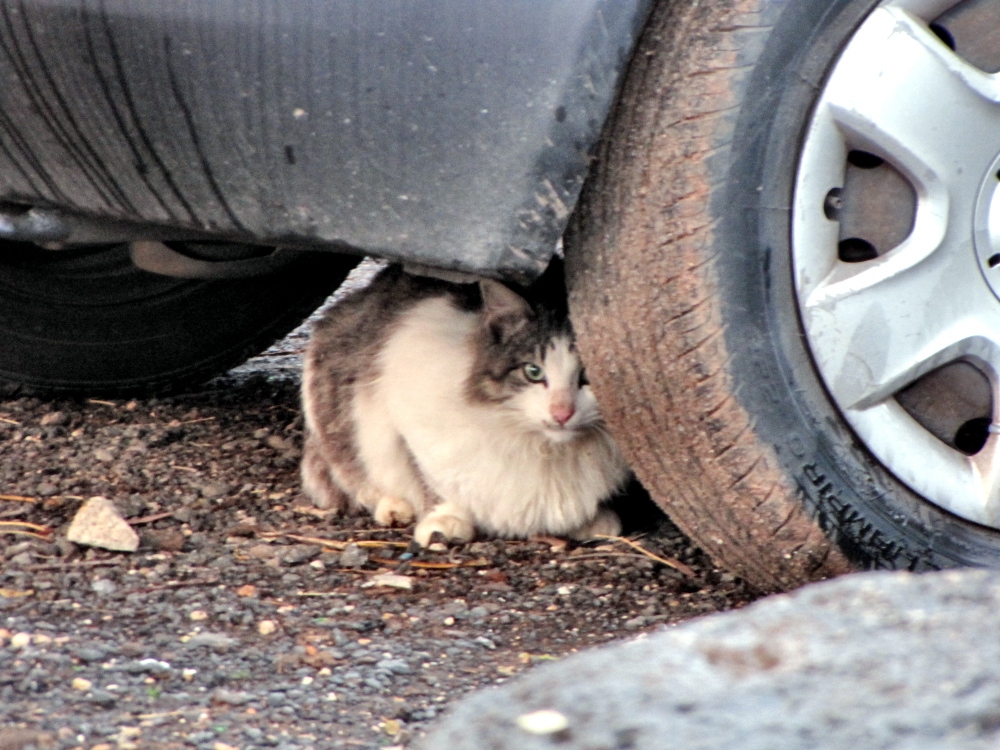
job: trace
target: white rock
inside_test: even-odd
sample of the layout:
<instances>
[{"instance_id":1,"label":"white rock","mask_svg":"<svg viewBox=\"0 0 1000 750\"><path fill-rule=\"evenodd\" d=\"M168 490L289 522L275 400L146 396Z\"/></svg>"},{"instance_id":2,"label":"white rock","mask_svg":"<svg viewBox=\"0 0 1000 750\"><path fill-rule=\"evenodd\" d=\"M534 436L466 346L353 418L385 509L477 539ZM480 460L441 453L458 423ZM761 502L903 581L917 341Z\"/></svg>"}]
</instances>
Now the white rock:
<instances>
[{"instance_id":1,"label":"white rock","mask_svg":"<svg viewBox=\"0 0 1000 750\"><path fill-rule=\"evenodd\" d=\"M547 735L565 731L569 726L569 720L565 715L558 711L550 709L544 709L518 716L516 720L517 726L528 733L539 735Z\"/></svg>"},{"instance_id":2,"label":"white rock","mask_svg":"<svg viewBox=\"0 0 1000 750\"><path fill-rule=\"evenodd\" d=\"M269 635L275 632L276 628L276 623L271 620L261 620L258 625L258 632L262 635Z\"/></svg>"},{"instance_id":3,"label":"white rock","mask_svg":"<svg viewBox=\"0 0 1000 750\"><path fill-rule=\"evenodd\" d=\"M78 544L117 551L133 552L138 548L139 538L136 532L122 519L111 501L102 497L93 497L84 503L76 514L67 532L67 540Z\"/></svg>"},{"instance_id":4,"label":"white rock","mask_svg":"<svg viewBox=\"0 0 1000 750\"><path fill-rule=\"evenodd\" d=\"M112 594L116 591L117 587L115 583L108 579L102 579L100 578L93 581L91 585L92 590L99 596L108 596Z\"/></svg>"},{"instance_id":5,"label":"white rock","mask_svg":"<svg viewBox=\"0 0 1000 750\"><path fill-rule=\"evenodd\" d=\"M21 632L12 636L10 640L10 647L17 650L24 648L30 644L31 640L31 635L27 633Z\"/></svg>"},{"instance_id":6,"label":"white rock","mask_svg":"<svg viewBox=\"0 0 1000 750\"><path fill-rule=\"evenodd\" d=\"M390 573L383 573L371 577L362 587L377 586L397 588L407 590L412 590L412 577Z\"/></svg>"}]
</instances>

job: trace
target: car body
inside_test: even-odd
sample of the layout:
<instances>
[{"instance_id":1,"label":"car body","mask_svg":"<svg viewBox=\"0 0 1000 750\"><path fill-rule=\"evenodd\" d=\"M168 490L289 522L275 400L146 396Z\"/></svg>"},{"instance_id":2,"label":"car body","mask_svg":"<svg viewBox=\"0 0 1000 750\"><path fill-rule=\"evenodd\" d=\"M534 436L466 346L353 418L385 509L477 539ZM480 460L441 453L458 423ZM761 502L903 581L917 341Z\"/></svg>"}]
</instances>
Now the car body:
<instances>
[{"instance_id":1,"label":"car body","mask_svg":"<svg viewBox=\"0 0 1000 750\"><path fill-rule=\"evenodd\" d=\"M49 222L33 227L8 215L8 239L48 239L61 221L69 243L94 235L130 239L157 236L220 237L231 241L364 253L436 267L529 280L546 267L582 187L590 159L651 2L606 0L367 2L352 0L165 0L105 0L81 3L35 0L2 3L0 200L23 212L25 206L49 210Z\"/></svg>"}]
</instances>

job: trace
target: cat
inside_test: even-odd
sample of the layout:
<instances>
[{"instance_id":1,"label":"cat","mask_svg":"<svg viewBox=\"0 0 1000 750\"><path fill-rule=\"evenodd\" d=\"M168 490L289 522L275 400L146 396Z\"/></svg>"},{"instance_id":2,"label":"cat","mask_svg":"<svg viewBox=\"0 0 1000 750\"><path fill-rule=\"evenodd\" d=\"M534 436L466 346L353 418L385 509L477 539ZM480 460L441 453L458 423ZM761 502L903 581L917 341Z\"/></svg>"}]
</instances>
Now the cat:
<instances>
[{"instance_id":1,"label":"cat","mask_svg":"<svg viewBox=\"0 0 1000 750\"><path fill-rule=\"evenodd\" d=\"M349 503L367 508L380 525L417 523L413 537L426 547L438 531L449 542L468 543L479 533L520 539L539 533L582 538L620 533L619 517L603 504L630 476L625 461L603 423L576 350L565 306L565 291L552 293L554 270L532 289L550 302L532 301L494 280L463 285L406 273L398 266L388 266L368 285L331 308L317 324L305 354L302 388L305 439L301 471L303 489L319 508L340 508Z\"/></svg>"}]
</instances>

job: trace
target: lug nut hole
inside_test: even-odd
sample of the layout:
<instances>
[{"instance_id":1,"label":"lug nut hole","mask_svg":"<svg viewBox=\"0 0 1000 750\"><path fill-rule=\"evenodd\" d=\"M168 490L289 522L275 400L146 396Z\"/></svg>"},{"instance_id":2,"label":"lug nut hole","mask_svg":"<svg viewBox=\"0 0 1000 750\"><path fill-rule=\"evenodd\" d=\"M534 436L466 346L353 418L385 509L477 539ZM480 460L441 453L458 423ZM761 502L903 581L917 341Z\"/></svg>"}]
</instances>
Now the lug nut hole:
<instances>
[{"instance_id":1,"label":"lug nut hole","mask_svg":"<svg viewBox=\"0 0 1000 750\"><path fill-rule=\"evenodd\" d=\"M855 263L869 261L878 257L878 253L875 247L869 241L859 238L850 238L840 241L838 247L838 257L842 262L851 263Z\"/></svg>"},{"instance_id":2,"label":"lug nut hole","mask_svg":"<svg viewBox=\"0 0 1000 750\"><path fill-rule=\"evenodd\" d=\"M843 207L842 192L842 188L835 187L828 192L824 200L823 210L826 218L832 221L838 220L841 208Z\"/></svg>"},{"instance_id":3,"label":"lug nut hole","mask_svg":"<svg viewBox=\"0 0 1000 750\"><path fill-rule=\"evenodd\" d=\"M1000 264L1000 253L991 255L988 259L987 263L990 268L993 268Z\"/></svg>"},{"instance_id":4,"label":"lug nut hole","mask_svg":"<svg viewBox=\"0 0 1000 750\"><path fill-rule=\"evenodd\" d=\"M879 167L884 163L884 159L876 155L866 151L860 150L851 150L847 156L847 161L852 165L862 169L873 169Z\"/></svg>"},{"instance_id":5,"label":"lug nut hole","mask_svg":"<svg viewBox=\"0 0 1000 750\"><path fill-rule=\"evenodd\" d=\"M936 23L932 23L929 28L947 47L953 51L956 49L956 45L954 37L948 29L941 25Z\"/></svg>"},{"instance_id":6,"label":"lug nut hole","mask_svg":"<svg viewBox=\"0 0 1000 750\"><path fill-rule=\"evenodd\" d=\"M973 455L979 452L984 446L989 436L990 418L981 417L968 420L959 427L954 437L954 443L956 448L967 455Z\"/></svg>"}]
</instances>

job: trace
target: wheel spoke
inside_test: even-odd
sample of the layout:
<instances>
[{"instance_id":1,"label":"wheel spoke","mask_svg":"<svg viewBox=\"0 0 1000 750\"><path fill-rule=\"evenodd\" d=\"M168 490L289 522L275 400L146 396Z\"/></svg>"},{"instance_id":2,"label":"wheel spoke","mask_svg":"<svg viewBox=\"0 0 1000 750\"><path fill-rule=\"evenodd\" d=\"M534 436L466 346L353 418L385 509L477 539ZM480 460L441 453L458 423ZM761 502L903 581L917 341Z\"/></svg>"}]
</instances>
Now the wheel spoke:
<instances>
[{"instance_id":1,"label":"wheel spoke","mask_svg":"<svg viewBox=\"0 0 1000 750\"><path fill-rule=\"evenodd\" d=\"M979 279L979 272L970 248L963 252L947 249L916 265L903 268L850 292L826 295L821 285L802 308L820 368L837 403L846 410L864 410L890 398L895 392L935 368L961 357L976 359L995 372L1000 370L1000 317L996 313L996 299Z\"/></svg>"},{"instance_id":2,"label":"wheel spoke","mask_svg":"<svg viewBox=\"0 0 1000 750\"><path fill-rule=\"evenodd\" d=\"M991 434L986 444L981 451L969 459L972 470L980 486L981 516L979 522L994 526L1000 526L1000 435Z\"/></svg>"},{"instance_id":3,"label":"wheel spoke","mask_svg":"<svg viewBox=\"0 0 1000 750\"><path fill-rule=\"evenodd\" d=\"M968 223L984 174L996 154L996 139L983 136L1000 131L1000 90L996 79L963 62L920 22L899 8L880 8L872 13L845 51L820 100L802 155L805 167L799 177L796 200L798 288L808 307L821 303L820 298L848 295L906 271L940 249L971 255ZM821 210L828 191L843 184L845 159L849 148L865 148L890 161L911 183L918 198L911 236L891 252L867 263L840 263L829 247L837 242L836 223L823 221Z\"/></svg>"},{"instance_id":4,"label":"wheel spoke","mask_svg":"<svg viewBox=\"0 0 1000 750\"><path fill-rule=\"evenodd\" d=\"M994 435L980 453L970 457L948 447L910 417L895 400L890 399L872 408L854 413L851 422L858 434L878 456L888 458L892 469L899 479L912 487L919 487L922 493L953 513L976 522L993 524L989 516L995 513L997 489L992 483L994 461L992 450L997 441Z\"/></svg>"},{"instance_id":5,"label":"wheel spoke","mask_svg":"<svg viewBox=\"0 0 1000 750\"><path fill-rule=\"evenodd\" d=\"M843 54L824 91L805 146L796 199L795 239L797 283L807 330L825 379L841 409L868 410L930 370L962 356L980 359L996 372L1000 367L1000 324L995 297L982 282L968 226L984 171L994 158L997 143L983 135L999 131L1000 111L997 81L959 59L920 21L900 7L877 8L862 25ZM891 252L865 263L840 263L831 248L837 244L836 223L818 218L825 194L841 180L848 143L887 158L911 181L917 194L917 209L912 234Z\"/></svg>"},{"instance_id":6,"label":"wheel spoke","mask_svg":"<svg viewBox=\"0 0 1000 750\"><path fill-rule=\"evenodd\" d=\"M914 181L918 193L930 183L978 181L981 175L965 175L969 166L986 165L996 152L996 143L982 134L996 132L997 106L1000 96L996 79L969 65L947 48L922 22L899 8L881 8L873 12L851 41L826 88L823 101L834 121L858 144L869 144L880 155L888 157Z\"/></svg>"}]
</instances>

